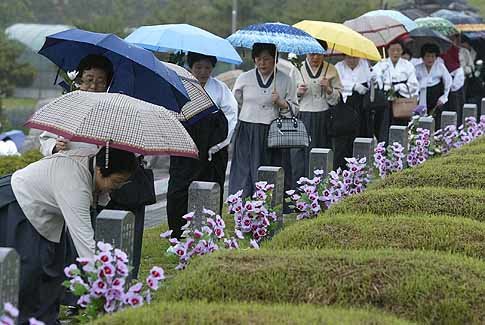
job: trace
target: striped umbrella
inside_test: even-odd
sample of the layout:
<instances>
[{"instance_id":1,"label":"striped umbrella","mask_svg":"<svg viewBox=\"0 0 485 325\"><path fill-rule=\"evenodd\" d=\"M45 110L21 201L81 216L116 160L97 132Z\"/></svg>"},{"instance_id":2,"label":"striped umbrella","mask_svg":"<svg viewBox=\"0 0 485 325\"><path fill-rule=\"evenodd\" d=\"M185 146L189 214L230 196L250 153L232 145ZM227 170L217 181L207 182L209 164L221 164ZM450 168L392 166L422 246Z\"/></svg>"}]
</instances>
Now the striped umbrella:
<instances>
[{"instance_id":1,"label":"striped umbrella","mask_svg":"<svg viewBox=\"0 0 485 325\"><path fill-rule=\"evenodd\" d=\"M83 142L102 146L108 144L115 148L144 155L161 155L165 154L177 156L198 157L197 147L188 133L183 126L172 113L163 107L139 100L122 94L112 93L101 93L78 91L74 91L60 97L37 110L25 125L29 127L54 133L71 141Z\"/></svg>"},{"instance_id":2,"label":"striped umbrella","mask_svg":"<svg viewBox=\"0 0 485 325\"><path fill-rule=\"evenodd\" d=\"M401 36L405 35L408 32L402 23L392 18L385 16L361 16L355 19L346 21L343 24L358 32L375 43L375 47L385 47L394 40Z\"/></svg>"}]
</instances>

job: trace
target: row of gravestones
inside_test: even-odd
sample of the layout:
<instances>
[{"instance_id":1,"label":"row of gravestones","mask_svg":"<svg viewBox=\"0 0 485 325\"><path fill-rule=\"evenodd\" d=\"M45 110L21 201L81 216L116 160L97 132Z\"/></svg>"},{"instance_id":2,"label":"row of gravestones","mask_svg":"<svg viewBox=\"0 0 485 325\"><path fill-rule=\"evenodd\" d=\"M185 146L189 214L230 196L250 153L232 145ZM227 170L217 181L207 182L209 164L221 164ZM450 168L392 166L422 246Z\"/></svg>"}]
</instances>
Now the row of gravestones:
<instances>
[{"instance_id":1,"label":"row of gravestones","mask_svg":"<svg viewBox=\"0 0 485 325\"><path fill-rule=\"evenodd\" d=\"M103 241L123 250L127 253L132 265L134 232L134 215L130 212L124 211L104 210L97 216L95 233L96 241ZM6 301L18 305L18 299L20 264L18 255L13 248L0 248L0 309ZM189 188L188 211L194 211L196 216L201 216L203 209L209 209L220 215L220 187L218 183L202 182L193 182ZM258 171L258 179L275 185L271 205L278 216L278 226L282 228L283 220L284 180L284 172L283 167L261 166ZM313 171L320 168L326 176L333 168L333 153L331 149L319 148L313 148L310 153L308 177L313 177ZM374 138L356 138L353 147L353 157L358 158L366 157L367 161L372 161L376 143ZM390 126L389 143L399 142L407 150L408 140L408 128L404 126ZM456 112L446 112L442 113L441 128L451 125L456 125L457 117ZM432 117L420 117L419 122L419 127L429 129L431 134L435 133L434 121ZM476 116L476 105L467 104L464 108L464 119L468 116ZM201 219L194 218L194 224L200 223Z\"/></svg>"}]
</instances>

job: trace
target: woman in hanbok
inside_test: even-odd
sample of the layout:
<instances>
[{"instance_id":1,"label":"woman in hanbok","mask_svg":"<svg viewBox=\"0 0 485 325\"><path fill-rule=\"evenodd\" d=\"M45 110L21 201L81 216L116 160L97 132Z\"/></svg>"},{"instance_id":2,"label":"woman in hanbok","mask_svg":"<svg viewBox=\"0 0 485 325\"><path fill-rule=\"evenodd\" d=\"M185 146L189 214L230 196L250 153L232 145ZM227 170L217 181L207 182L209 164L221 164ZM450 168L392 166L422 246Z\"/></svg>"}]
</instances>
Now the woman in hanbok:
<instances>
[{"instance_id":1,"label":"woman in hanbok","mask_svg":"<svg viewBox=\"0 0 485 325\"><path fill-rule=\"evenodd\" d=\"M379 141L388 141L389 125L407 125L409 119L400 119L394 118L392 111L392 100L396 98L409 98L418 96L419 85L416 76L415 66L410 62L401 58L404 48L401 42L395 41L387 47L388 58L377 63L373 68L373 78L378 82L378 87L386 92L388 97L388 104L386 108L376 115L374 123L377 128L377 137Z\"/></svg>"},{"instance_id":2,"label":"woman in hanbok","mask_svg":"<svg viewBox=\"0 0 485 325\"><path fill-rule=\"evenodd\" d=\"M240 75L236 81L233 90L234 95L240 107L239 119L235 134L229 184L229 193L233 194L242 189L244 198L251 195L255 192L254 183L258 181L257 171L259 167L264 165L277 166L284 166L289 160L289 151L282 149L269 149L267 145L267 138L270 125L280 114L290 118L290 108L294 115L298 114L298 107L296 85L290 77L281 71L275 71L276 57L276 48L273 44L255 43L252 49L252 57L256 67ZM286 169L285 173L292 172ZM284 175L287 180L288 175Z\"/></svg>"},{"instance_id":3,"label":"woman in hanbok","mask_svg":"<svg viewBox=\"0 0 485 325\"><path fill-rule=\"evenodd\" d=\"M299 118L302 120L311 139L309 147L303 148L291 149L291 163L293 174L292 181L296 182L302 177L309 177L309 154L312 148L330 148L332 144L327 128L327 112L329 107L337 105L340 99L340 93L341 85L338 73L334 65L325 62L323 54L313 53L306 55L306 58L299 72L293 74L297 81L297 92L299 104Z\"/></svg>"},{"instance_id":4,"label":"woman in hanbok","mask_svg":"<svg viewBox=\"0 0 485 325\"><path fill-rule=\"evenodd\" d=\"M416 66L416 74L420 87L419 104L427 107L428 114L432 114L435 120L436 129L439 129L441 124L441 116L443 105L447 103L452 81L450 74L442 62L437 60L440 51L438 46L433 44L425 44L421 50L422 63Z\"/></svg>"},{"instance_id":5,"label":"woman in hanbok","mask_svg":"<svg viewBox=\"0 0 485 325\"><path fill-rule=\"evenodd\" d=\"M65 279L64 273L66 248L66 227L69 231L76 250L81 258L92 258L95 253L95 242L90 211L96 205L97 197L101 194L110 192L123 186L129 179L138 166L137 160L134 154L113 148L109 150L109 163L106 163L106 148L80 148L69 153L57 153L33 163L11 175L0 178L0 247L13 247L20 256L19 324L26 324L32 316L47 324L57 324L57 319L61 294L64 289L62 283Z\"/></svg>"},{"instance_id":6,"label":"woman in hanbok","mask_svg":"<svg viewBox=\"0 0 485 325\"><path fill-rule=\"evenodd\" d=\"M370 115L368 111L364 109L364 95L369 91L369 82L371 78L371 74L368 62L365 60L350 56L346 56L344 60L335 65L339 75L342 86L342 100L341 107L346 106L351 109L350 111L356 114L347 118L358 118L354 123L354 131L344 135L333 138L334 160L334 168L340 167L345 169L345 158L350 158L353 154L353 142L357 136L366 137L371 137L373 133L369 129L370 119Z\"/></svg>"}]
</instances>

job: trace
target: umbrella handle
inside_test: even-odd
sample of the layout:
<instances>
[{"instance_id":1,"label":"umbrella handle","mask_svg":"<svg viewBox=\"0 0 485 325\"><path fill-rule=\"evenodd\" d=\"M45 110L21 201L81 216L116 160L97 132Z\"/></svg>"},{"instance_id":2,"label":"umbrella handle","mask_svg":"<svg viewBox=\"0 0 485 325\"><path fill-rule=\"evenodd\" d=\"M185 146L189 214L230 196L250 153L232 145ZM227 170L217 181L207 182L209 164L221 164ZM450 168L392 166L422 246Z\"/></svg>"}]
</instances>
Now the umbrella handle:
<instances>
[{"instance_id":1,"label":"umbrella handle","mask_svg":"<svg viewBox=\"0 0 485 325\"><path fill-rule=\"evenodd\" d=\"M330 64L327 61L327 66L326 66L323 78L325 79L327 74L328 70ZM332 47L332 49L330 55L333 55L334 50L335 46L335 42ZM323 94L323 88L321 88L321 97ZM325 92L325 96L326 98L326 94Z\"/></svg>"},{"instance_id":2,"label":"umbrella handle","mask_svg":"<svg viewBox=\"0 0 485 325\"><path fill-rule=\"evenodd\" d=\"M275 55L275 61L273 75L273 91L276 91L276 80L277 66L278 54L278 50L276 46L274 47L276 48Z\"/></svg>"}]
</instances>

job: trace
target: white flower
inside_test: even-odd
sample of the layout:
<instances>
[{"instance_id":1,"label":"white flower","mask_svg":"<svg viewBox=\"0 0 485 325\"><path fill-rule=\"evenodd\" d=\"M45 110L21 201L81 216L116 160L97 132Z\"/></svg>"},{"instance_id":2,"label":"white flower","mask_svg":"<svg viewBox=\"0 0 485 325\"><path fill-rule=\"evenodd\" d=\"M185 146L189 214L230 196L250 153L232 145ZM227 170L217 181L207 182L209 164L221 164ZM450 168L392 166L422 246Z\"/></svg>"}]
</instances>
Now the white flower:
<instances>
[{"instance_id":1,"label":"white flower","mask_svg":"<svg viewBox=\"0 0 485 325\"><path fill-rule=\"evenodd\" d=\"M288 55L288 60L294 60L298 59L298 56L294 53L290 52Z\"/></svg>"},{"instance_id":2,"label":"white flower","mask_svg":"<svg viewBox=\"0 0 485 325\"><path fill-rule=\"evenodd\" d=\"M73 81L74 80L75 80L79 73L78 71L74 70L72 71L68 71L67 74L68 78Z\"/></svg>"}]
</instances>

